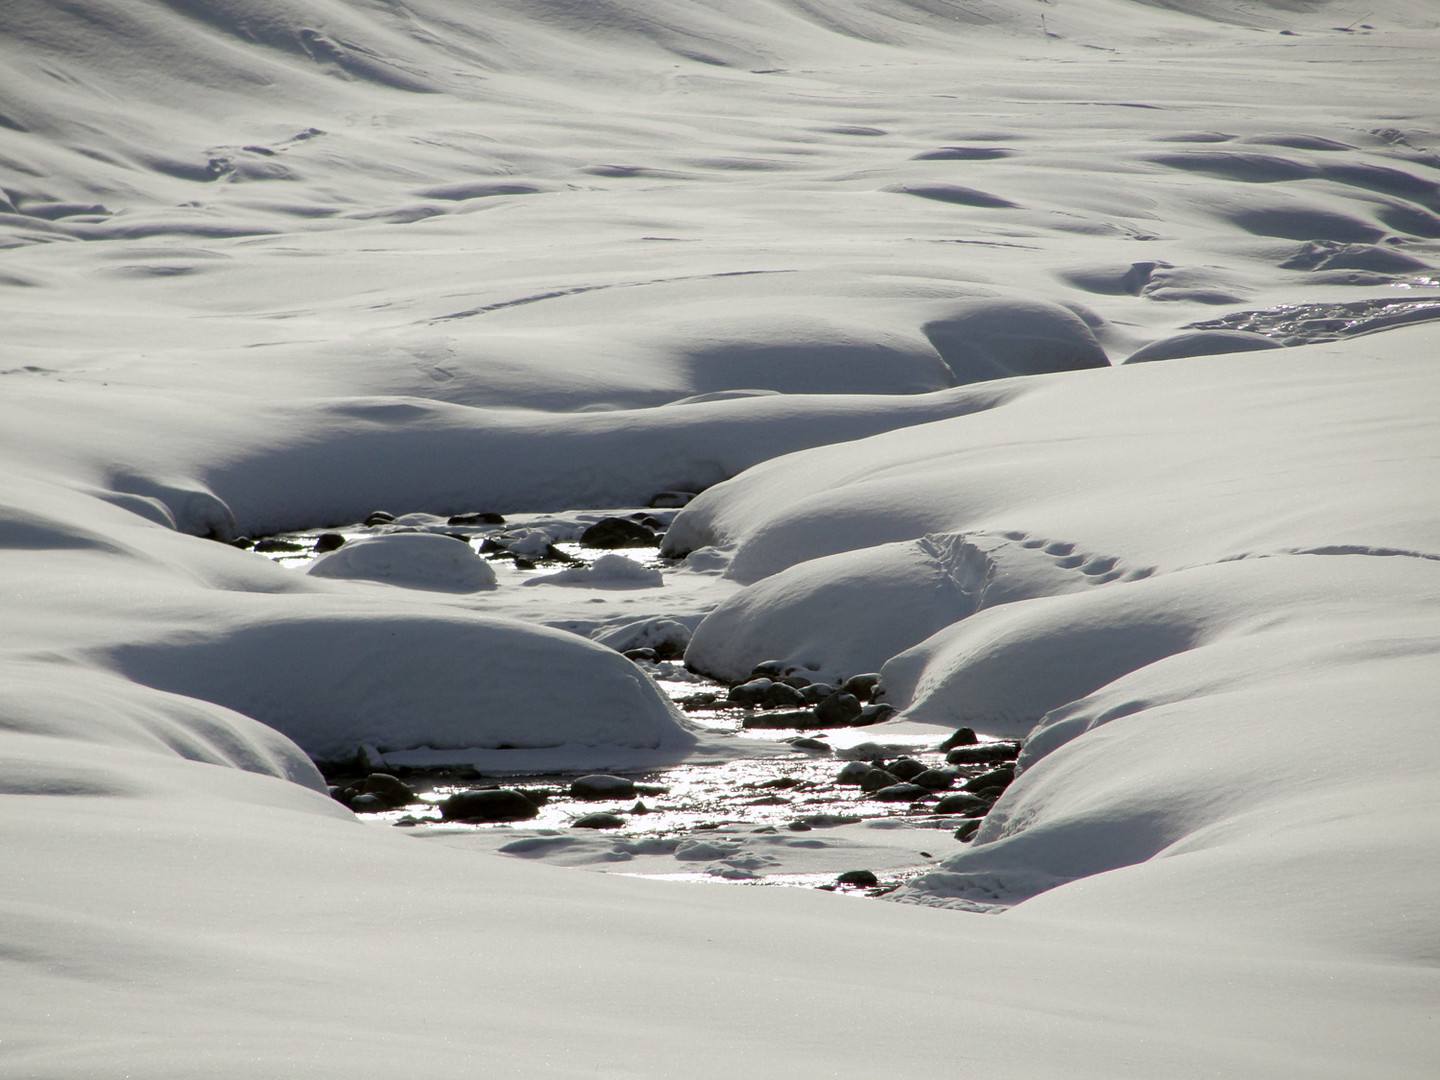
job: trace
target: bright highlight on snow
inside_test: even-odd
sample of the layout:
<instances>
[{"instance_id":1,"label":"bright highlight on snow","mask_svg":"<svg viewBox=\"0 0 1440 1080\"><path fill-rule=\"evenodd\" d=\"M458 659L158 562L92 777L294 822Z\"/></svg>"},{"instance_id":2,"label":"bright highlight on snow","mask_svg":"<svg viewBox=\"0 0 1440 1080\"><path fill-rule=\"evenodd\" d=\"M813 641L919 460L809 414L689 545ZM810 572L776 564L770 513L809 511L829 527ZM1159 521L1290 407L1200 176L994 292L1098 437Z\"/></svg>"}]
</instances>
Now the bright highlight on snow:
<instances>
[{"instance_id":1,"label":"bright highlight on snow","mask_svg":"<svg viewBox=\"0 0 1440 1080\"><path fill-rule=\"evenodd\" d=\"M1038 1077L1429 1076L1437 1059L1440 655L1440 83L1440 12L1427 0L864 0L199 1L8 0L0 9L0 897L0 1076L270 1077L366 1070L598 1076L864 1076L927 1056L930 1072ZM425 804L405 778L451 779Z\"/></svg>"}]
</instances>

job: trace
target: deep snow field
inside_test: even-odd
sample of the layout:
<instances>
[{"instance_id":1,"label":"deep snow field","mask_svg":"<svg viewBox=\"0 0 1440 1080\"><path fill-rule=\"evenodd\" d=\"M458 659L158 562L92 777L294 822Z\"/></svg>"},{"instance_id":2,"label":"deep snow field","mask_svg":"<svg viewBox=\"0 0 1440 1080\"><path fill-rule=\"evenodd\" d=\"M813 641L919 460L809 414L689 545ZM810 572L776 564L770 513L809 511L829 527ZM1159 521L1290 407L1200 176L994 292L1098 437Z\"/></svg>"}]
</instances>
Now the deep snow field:
<instances>
[{"instance_id":1,"label":"deep snow field","mask_svg":"<svg viewBox=\"0 0 1440 1080\"><path fill-rule=\"evenodd\" d=\"M3 0L0 35L0 1077L328 1077L354 1073L582 1076L1434 1077L1440 1058L1440 3L1420 0L130 0ZM1025 739L1017 777L968 841L916 815L807 831L733 826L658 843L542 822L532 827L397 827L332 800L312 758L518 773L719 769L754 758L841 766L857 742L930 749L963 724L985 739ZM876 671L893 720L827 733L834 755L695 722L622 649L688 638L687 665L730 684L773 659L823 682ZM531 569L480 555L485 538L536 555L611 511L642 513L654 503L664 546ZM737 883L860 867L900 874L886 898ZM321 560L275 560L231 541L340 528L351 540ZM451 515L505 514L457 545Z\"/></svg>"}]
</instances>

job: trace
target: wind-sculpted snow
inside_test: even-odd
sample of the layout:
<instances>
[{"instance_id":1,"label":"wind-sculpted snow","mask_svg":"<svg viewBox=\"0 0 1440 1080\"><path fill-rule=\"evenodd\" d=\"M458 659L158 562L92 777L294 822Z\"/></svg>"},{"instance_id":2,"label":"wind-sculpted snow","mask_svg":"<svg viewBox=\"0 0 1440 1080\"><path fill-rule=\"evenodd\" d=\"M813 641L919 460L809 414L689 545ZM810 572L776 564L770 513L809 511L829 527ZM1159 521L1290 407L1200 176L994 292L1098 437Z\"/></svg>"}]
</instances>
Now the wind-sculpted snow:
<instances>
[{"instance_id":1,"label":"wind-sculpted snow","mask_svg":"<svg viewBox=\"0 0 1440 1080\"><path fill-rule=\"evenodd\" d=\"M1436 5L1425 0L1358 7L1304 0L126 0L0 2L0 507L0 1074L261 1077L403 1070L451 1074L851 1076L916 1066L892 1031L928 1048L927 1069L1042 1077L1429 1076L1436 1047L1437 656L1440 158ZM803 821L805 790L737 787L789 821L755 834L726 826L650 841L448 823L420 831L362 822L325 791L310 755L488 770L704 769L761 745L692 728L622 648L682 649L689 664L738 680L765 659L836 677L878 670L896 720L827 737L856 760L958 728L1026 740L1017 775L974 834L920 810L850 827ZM779 861L829 875L876 851L913 875L889 905L790 889L694 888L570 868L765 873ZM550 556L602 517L635 515L664 530L664 551ZM236 545L280 531L340 529L347 542L307 573ZM823 773L823 741L764 749Z\"/></svg>"}]
</instances>

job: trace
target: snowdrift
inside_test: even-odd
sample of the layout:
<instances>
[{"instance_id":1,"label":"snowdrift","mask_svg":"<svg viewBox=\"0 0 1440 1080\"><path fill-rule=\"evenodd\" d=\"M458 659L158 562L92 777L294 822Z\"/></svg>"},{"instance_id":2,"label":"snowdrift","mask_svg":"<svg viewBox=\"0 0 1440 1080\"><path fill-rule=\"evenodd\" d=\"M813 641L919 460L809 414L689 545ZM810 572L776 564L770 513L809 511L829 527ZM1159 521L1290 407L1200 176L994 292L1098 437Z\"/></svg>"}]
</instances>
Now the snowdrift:
<instances>
[{"instance_id":1,"label":"snowdrift","mask_svg":"<svg viewBox=\"0 0 1440 1080\"><path fill-rule=\"evenodd\" d=\"M932 1065L1031 1076L1427 1076L1436 1058L1437 671L1436 376L1440 200L1433 3L1401 0L1367 15L1331 4L1226 0L596 2L9 0L0 9L0 818L1 1075L314 1076L354 1068L604 1075L862 1075L905 1061L892 1031L925 1041ZM725 757L734 746L696 733L618 648L663 640L727 679L774 658L836 676L877 669L900 718L861 736L1029 735L1018 777L968 844L935 830L925 869L882 904L793 889L691 888L477 852L460 832L426 842L358 821L330 797L312 760L366 749L523 768L642 768ZM664 571L607 563L525 588L439 535L447 514L634 510L661 492L699 493L669 529ZM224 542L280 530L351 525L375 509L433 515L343 548L306 575Z\"/></svg>"}]
</instances>

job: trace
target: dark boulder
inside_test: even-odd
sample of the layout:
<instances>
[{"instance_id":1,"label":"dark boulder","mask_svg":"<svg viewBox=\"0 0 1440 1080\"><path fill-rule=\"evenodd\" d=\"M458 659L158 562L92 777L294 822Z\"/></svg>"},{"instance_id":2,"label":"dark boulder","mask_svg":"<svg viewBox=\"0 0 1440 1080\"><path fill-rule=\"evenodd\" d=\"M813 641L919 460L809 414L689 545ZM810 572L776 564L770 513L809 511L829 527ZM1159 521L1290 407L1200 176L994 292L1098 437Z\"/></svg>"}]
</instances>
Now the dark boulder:
<instances>
[{"instance_id":1,"label":"dark boulder","mask_svg":"<svg viewBox=\"0 0 1440 1080\"><path fill-rule=\"evenodd\" d=\"M853 870L839 874L836 879L837 885L848 885L860 887L873 887L879 884L877 876L870 870Z\"/></svg>"},{"instance_id":2,"label":"dark boulder","mask_svg":"<svg viewBox=\"0 0 1440 1080\"><path fill-rule=\"evenodd\" d=\"M453 515L448 518L447 524L454 526L501 525L506 523L505 518L501 514L490 512L473 512Z\"/></svg>"},{"instance_id":3,"label":"dark boulder","mask_svg":"<svg viewBox=\"0 0 1440 1080\"><path fill-rule=\"evenodd\" d=\"M949 815L970 815L975 812L982 814L989 810L990 802L971 793L957 792L942 797L931 810L936 814Z\"/></svg>"},{"instance_id":4,"label":"dark boulder","mask_svg":"<svg viewBox=\"0 0 1440 1080\"><path fill-rule=\"evenodd\" d=\"M811 682L800 689L807 705L816 705L827 697L836 692L837 688L828 683L820 682Z\"/></svg>"},{"instance_id":5,"label":"dark boulder","mask_svg":"<svg viewBox=\"0 0 1440 1080\"><path fill-rule=\"evenodd\" d=\"M1000 742L978 743L974 745L954 747L947 754L946 762L953 765L984 764L1014 760L1018 757L1020 746L1019 742L1006 741Z\"/></svg>"},{"instance_id":6,"label":"dark boulder","mask_svg":"<svg viewBox=\"0 0 1440 1080\"><path fill-rule=\"evenodd\" d=\"M859 714L850 726L866 726L877 723L882 722L897 711L894 706L883 703L873 703L862 706Z\"/></svg>"},{"instance_id":7,"label":"dark boulder","mask_svg":"<svg viewBox=\"0 0 1440 1080\"><path fill-rule=\"evenodd\" d=\"M444 819L454 821L483 822L516 821L534 819L538 814L538 809L532 801L519 792L511 789L480 789L455 793L439 804Z\"/></svg>"},{"instance_id":8,"label":"dark boulder","mask_svg":"<svg viewBox=\"0 0 1440 1080\"><path fill-rule=\"evenodd\" d=\"M570 787L571 798L590 800L628 799L636 797L637 792L636 785L630 779L604 774L594 774L574 780Z\"/></svg>"},{"instance_id":9,"label":"dark boulder","mask_svg":"<svg viewBox=\"0 0 1440 1080\"><path fill-rule=\"evenodd\" d=\"M943 769L925 769L924 771L910 778L911 782L933 791L943 790L952 787L958 775L955 771Z\"/></svg>"},{"instance_id":10,"label":"dark boulder","mask_svg":"<svg viewBox=\"0 0 1440 1080\"><path fill-rule=\"evenodd\" d=\"M391 774L378 772L371 774L356 786L360 792L379 796L397 808L414 803L418 797L414 790Z\"/></svg>"},{"instance_id":11,"label":"dark boulder","mask_svg":"<svg viewBox=\"0 0 1440 1080\"><path fill-rule=\"evenodd\" d=\"M865 762L853 761L844 765L835 778L836 783L844 785L859 785L867 774L874 771L874 767Z\"/></svg>"},{"instance_id":12,"label":"dark boulder","mask_svg":"<svg viewBox=\"0 0 1440 1080\"><path fill-rule=\"evenodd\" d=\"M613 813L600 812L585 815L572 822L572 828L601 829L609 829L620 828L625 825L625 819Z\"/></svg>"},{"instance_id":13,"label":"dark boulder","mask_svg":"<svg viewBox=\"0 0 1440 1080\"><path fill-rule=\"evenodd\" d=\"M828 754L832 752L832 748L824 742L818 739L807 737L788 740L790 746L798 751L814 753Z\"/></svg>"},{"instance_id":14,"label":"dark boulder","mask_svg":"<svg viewBox=\"0 0 1440 1080\"><path fill-rule=\"evenodd\" d=\"M845 681L841 688L845 692L853 695L862 702L870 701L879 682L879 675L875 673L866 673L853 676Z\"/></svg>"},{"instance_id":15,"label":"dark boulder","mask_svg":"<svg viewBox=\"0 0 1440 1080\"><path fill-rule=\"evenodd\" d=\"M861 715L862 708L860 702L854 695L840 691L827 697L815 706L816 717L822 726L829 727L848 726Z\"/></svg>"},{"instance_id":16,"label":"dark boulder","mask_svg":"<svg viewBox=\"0 0 1440 1080\"><path fill-rule=\"evenodd\" d=\"M898 783L870 792L870 798L880 801L891 802L915 802L934 794L927 789L911 783Z\"/></svg>"},{"instance_id":17,"label":"dark boulder","mask_svg":"<svg viewBox=\"0 0 1440 1080\"><path fill-rule=\"evenodd\" d=\"M729 690L728 699L731 703L745 707L754 707L759 705L763 702L774 683L770 678L758 677L733 687Z\"/></svg>"},{"instance_id":18,"label":"dark boulder","mask_svg":"<svg viewBox=\"0 0 1440 1080\"><path fill-rule=\"evenodd\" d=\"M901 783L900 779L883 769L873 767L861 775L859 782L862 791L870 793Z\"/></svg>"},{"instance_id":19,"label":"dark boulder","mask_svg":"<svg viewBox=\"0 0 1440 1080\"><path fill-rule=\"evenodd\" d=\"M347 542L343 534L332 532L321 533L316 539L313 548L314 554L324 554L338 549Z\"/></svg>"},{"instance_id":20,"label":"dark boulder","mask_svg":"<svg viewBox=\"0 0 1440 1080\"><path fill-rule=\"evenodd\" d=\"M802 708L806 706L805 698L798 689L783 682L772 682L761 701L764 706L770 708Z\"/></svg>"},{"instance_id":21,"label":"dark boulder","mask_svg":"<svg viewBox=\"0 0 1440 1080\"><path fill-rule=\"evenodd\" d=\"M606 549L638 547L658 547L659 540L653 531L644 525L627 518L604 518L585 529L580 538L582 546Z\"/></svg>"},{"instance_id":22,"label":"dark boulder","mask_svg":"<svg viewBox=\"0 0 1440 1080\"><path fill-rule=\"evenodd\" d=\"M747 712L742 718L742 727L749 729L794 729L801 730L814 729L823 726L817 721L813 710L807 709Z\"/></svg>"},{"instance_id":23,"label":"dark boulder","mask_svg":"<svg viewBox=\"0 0 1440 1080\"><path fill-rule=\"evenodd\" d=\"M1002 791L1013 781L1015 774L1013 766L1002 766L971 778L961 787L966 791L977 792L989 789L998 789Z\"/></svg>"},{"instance_id":24,"label":"dark boulder","mask_svg":"<svg viewBox=\"0 0 1440 1080\"><path fill-rule=\"evenodd\" d=\"M969 727L961 727L943 741L938 748L940 752L947 752L953 748L960 746L969 746L978 743L978 738L974 730Z\"/></svg>"},{"instance_id":25,"label":"dark boulder","mask_svg":"<svg viewBox=\"0 0 1440 1080\"><path fill-rule=\"evenodd\" d=\"M902 757L885 766L886 770L903 781L909 781L927 770L925 765L908 757Z\"/></svg>"}]
</instances>

